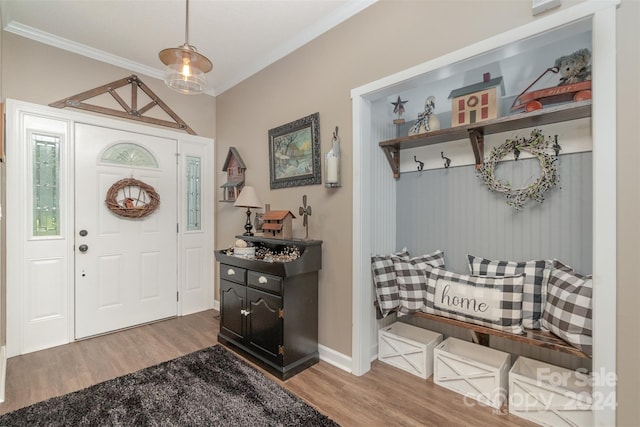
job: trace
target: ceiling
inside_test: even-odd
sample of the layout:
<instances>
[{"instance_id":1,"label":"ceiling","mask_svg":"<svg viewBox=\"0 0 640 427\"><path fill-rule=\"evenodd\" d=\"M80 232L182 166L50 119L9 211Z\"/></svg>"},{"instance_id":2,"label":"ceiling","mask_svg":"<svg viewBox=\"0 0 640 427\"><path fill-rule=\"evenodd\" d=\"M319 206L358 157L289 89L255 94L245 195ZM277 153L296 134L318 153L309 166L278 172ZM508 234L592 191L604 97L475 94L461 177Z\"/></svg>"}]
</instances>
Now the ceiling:
<instances>
[{"instance_id":1,"label":"ceiling","mask_svg":"<svg viewBox=\"0 0 640 427\"><path fill-rule=\"evenodd\" d=\"M185 42L186 0L0 0L3 27L6 31L124 68L141 75L162 79L163 66L158 57L158 51L168 47L178 47ZM207 74L209 95L218 95L303 45L372 4L378 0L189 0L189 43L213 62L213 71Z\"/></svg>"}]
</instances>

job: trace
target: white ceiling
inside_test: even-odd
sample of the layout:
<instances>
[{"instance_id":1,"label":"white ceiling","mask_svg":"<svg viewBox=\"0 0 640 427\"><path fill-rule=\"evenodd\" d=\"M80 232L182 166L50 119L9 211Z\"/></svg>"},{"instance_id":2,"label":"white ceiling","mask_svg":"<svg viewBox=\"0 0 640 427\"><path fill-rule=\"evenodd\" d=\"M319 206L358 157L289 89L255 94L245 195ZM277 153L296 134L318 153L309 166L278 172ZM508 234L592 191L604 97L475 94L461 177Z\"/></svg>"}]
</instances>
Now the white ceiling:
<instances>
[{"instance_id":1,"label":"white ceiling","mask_svg":"<svg viewBox=\"0 0 640 427\"><path fill-rule=\"evenodd\" d=\"M185 43L185 0L0 0L3 27L6 31L131 70L136 73L162 79L163 66L158 57L158 51L168 47L177 47ZM303 45L367 7L378 0L189 0L189 43L213 62L214 68L207 76L210 96L219 94Z\"/></svg>"}]
</instances>

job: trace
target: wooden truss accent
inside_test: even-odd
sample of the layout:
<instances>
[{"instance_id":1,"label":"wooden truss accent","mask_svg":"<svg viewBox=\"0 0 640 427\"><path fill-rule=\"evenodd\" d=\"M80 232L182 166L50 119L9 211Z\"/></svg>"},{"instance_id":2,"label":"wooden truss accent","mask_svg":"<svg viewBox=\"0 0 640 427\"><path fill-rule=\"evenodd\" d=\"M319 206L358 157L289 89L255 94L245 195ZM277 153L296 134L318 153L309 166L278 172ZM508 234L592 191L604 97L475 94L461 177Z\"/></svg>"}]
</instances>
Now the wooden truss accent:
<instances>
[{"instance_id":1,"label":"wooden truss accent","mask_svg":"<svg viewBox=\"0 0 640 427\"><path fill-rule=\"evenodd\" d=\"M183 130L192 135L197 134L175 113L147 86L135 75L130 76L58 101L50 104L51 107L62 108L68 107L128 119ZM82 101L107 93L110 94L125 111L88 104ZM175 121L173 122L152 117L144 116L144 114L157 105ZM129 106L115 90L130 84L131 86L131 101ZM151 102L139 109L137 105L139 88L151 99Z\"/></svg>"}]
</instances>

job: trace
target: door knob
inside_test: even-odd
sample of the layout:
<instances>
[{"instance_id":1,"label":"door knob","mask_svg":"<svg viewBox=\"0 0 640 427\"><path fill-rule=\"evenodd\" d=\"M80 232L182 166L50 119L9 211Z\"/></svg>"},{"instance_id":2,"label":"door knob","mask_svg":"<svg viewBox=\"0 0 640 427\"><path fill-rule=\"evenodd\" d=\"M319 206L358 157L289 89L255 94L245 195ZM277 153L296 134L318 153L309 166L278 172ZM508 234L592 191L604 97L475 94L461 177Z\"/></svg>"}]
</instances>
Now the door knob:
<instances>
[{"instance_id":1,"label":"door knob","mask_svg":"<svg viewBox=\"0 0 640 427\"><path fill-rule=\"evenodd\" d=\"M85 229L79 231L79 235L83 237L87 236L88 233L87 230L83 230Z\"/></svg>"},{"instance_id":2,"label":"door knob","mask_svg":"<svg viewBox=\"0 0 640 427\"><path fill-rule=\"evenodd\" d=\"M79 251L84 253L85 252L88 250L88 246L85 244L83 244L78 247Z\"/></svg>"}]
</instances>

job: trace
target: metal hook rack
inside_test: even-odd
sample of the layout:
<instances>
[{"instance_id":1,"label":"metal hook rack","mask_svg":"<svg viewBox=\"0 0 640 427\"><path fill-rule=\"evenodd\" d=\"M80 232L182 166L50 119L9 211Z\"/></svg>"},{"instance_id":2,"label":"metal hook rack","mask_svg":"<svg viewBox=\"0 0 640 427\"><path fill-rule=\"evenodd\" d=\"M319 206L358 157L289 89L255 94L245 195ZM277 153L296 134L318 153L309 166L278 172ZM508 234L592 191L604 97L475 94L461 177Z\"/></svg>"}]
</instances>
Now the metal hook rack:
<instances>
[{"instance_id":1,"label":"metal hook rack","mask_svg":"<svg viewBox=\"0 0 640 427\"><path fill-rule=\"evenodd\" d=\"M441 153L441 157L444 161L444 165L445 169L447 169L449 168L451 163L451 159L445 156L444 155L442 151Z\"/></svg>"},{"instance_id":2,"label":"metal hook rack","mask_svg":"<svg viewBox=\"0 0 640 427\"><path fill-rule=\"evenodd\" d=\"M552 147L555 153L555 156L557 157L559 156L559 152L563 149L562 148L558 143L558 134L554 135L554 143Z\"/></svg>"}]
</instances>

